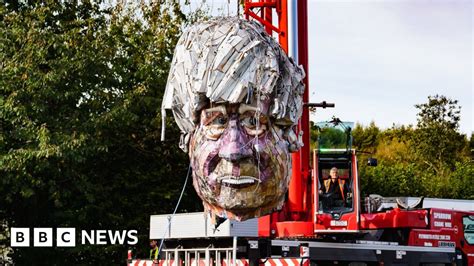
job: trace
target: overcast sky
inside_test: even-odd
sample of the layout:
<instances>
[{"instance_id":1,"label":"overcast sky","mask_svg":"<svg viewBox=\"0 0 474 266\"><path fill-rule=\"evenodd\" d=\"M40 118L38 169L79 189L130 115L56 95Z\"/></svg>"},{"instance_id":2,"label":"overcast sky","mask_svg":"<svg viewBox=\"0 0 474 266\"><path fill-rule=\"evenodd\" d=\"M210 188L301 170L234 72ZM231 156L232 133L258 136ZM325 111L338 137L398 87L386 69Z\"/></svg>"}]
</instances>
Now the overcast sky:
<instances>
[{"instance_id":1,"label":"overcast sky","mask_svg":"<svg viewBox=\"0 0 474 266\"><path fill-rule=\"evenodd\" d=\"M337 103L335 109L319 109L317 114L312 116L312 120L327 120L335 115L343 120L359 122L366 125L373 121L379 126L386 128L396 124L416 124L416 104L426 102L428 95L442 94L459 101L461 108L461 132L470 134L473 130L474 109L473 76L473 3L469 0L404 0L368 1L356 0L348 1L318 0L309 0L309 53L310 101L315 102L325 101ZM230 14L235 14L236 1L219 0L211 1L207 0L206 4L210 7L213 14L226 14L228 8ZM198 0L190 8L196 8Z\"/></svg>"},{"instance_id":2,"label":"overcast sky","mask_svg":"<svg viewBox=\"0 0 474 266\"><path fill-rule=\"evenodd\" d=\"M335 115L345 120L357 121L367 125L372 120L382 127L389 127L393 124L415 124L417 111L414 104L426 102L428 95L441 94L458 100L461 107L461 132L468 133L473 131L473 5L471 1L464 0L450 1L418 1L309 1L309 47L309 68L311 101L325 100L336 103L336 109L321 110L314 118L323 120Z\"/></svg>"}]
</instances>

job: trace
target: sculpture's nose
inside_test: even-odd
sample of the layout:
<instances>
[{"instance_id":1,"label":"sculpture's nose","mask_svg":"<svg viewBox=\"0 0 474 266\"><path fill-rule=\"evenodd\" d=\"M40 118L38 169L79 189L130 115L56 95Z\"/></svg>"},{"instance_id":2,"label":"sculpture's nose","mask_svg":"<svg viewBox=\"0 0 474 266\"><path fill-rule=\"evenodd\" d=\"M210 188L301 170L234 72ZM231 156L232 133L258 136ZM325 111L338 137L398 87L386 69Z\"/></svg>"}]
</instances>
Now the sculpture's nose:
<instances>
[{"instance_id":1,"label":"sculpture's nose","mask_svg":"<svg viewBox=\"0 0 474 266\"><path fill-rule=\"evenodd\" d=\"M238 119L231 119L229 122L228 128L222 137L221 148L219 152L220 157L227 160L231 162L237 162L243 159L247 158L252 157L252 152L248 137L244 134L243 129L239 126Z\"/></svg>"}]
</instances>

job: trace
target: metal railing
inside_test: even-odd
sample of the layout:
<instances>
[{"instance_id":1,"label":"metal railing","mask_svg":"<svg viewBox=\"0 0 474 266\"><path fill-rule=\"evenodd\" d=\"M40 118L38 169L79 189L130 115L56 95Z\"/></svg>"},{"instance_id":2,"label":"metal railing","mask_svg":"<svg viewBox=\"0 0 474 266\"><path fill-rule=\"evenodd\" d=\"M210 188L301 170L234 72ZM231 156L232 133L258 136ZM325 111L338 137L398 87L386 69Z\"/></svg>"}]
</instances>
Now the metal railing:
<instances>
[{"instance_id":1,"label":"metal railing","mask_svg":"<svg viewBox=\"0 0 474 266\"><path fill-rule=\"evenodd\" d=\"M163 249L165 261L173 263L167 265L172 266L228 266L235 265L234 261L236 261L234 249L233 247L227 248L196 248L186 249L179 247L172 249Z\"/></svg>"}]
</instances>

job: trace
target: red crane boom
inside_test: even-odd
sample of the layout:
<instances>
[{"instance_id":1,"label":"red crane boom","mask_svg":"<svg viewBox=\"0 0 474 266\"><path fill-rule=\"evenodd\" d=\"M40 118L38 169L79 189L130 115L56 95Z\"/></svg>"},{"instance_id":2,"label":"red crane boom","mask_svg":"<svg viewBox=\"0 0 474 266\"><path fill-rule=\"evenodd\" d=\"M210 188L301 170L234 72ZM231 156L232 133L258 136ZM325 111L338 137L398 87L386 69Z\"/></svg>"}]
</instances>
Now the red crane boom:
<instances>
[{"instance_id":1,"label":"red crane boom","mask_svg":"<svg viewBox=\"0 0 474 266\"><path fill-rule=\"evenodd\" d=\"M309 85L308 78L309 74L308 63L308 40L307 7L307 0L293 1L292 4L298 6L292 10L288 10L288 0L245 0L244 13L247 19L255 19L261 23L269 34L278 34L279 42L282 48L288 53L289 51L289 42L290 30L295 39L297 50L297 58L293 58L304 68L306 75L303 82L306 88L303 97L304 108L302 116L297 127L297 132L304 132L302 137L304 145L298 152L293 153L292 158L292 175L289 187L288 196L288 200L284 208L281 212L260 218L259 223L259 227L262 235L270 236L271 235L281 236L288 235L305 235L312 234L313 224L310 203L311 199L310 170L310 150L309 127L309 110L307 106L309 99ZM289 28L288 23L290 13L295 18L296 27ZM274 26L273 17L274 10L278 17L278 23Z\"/></svg>"}]
</instances>

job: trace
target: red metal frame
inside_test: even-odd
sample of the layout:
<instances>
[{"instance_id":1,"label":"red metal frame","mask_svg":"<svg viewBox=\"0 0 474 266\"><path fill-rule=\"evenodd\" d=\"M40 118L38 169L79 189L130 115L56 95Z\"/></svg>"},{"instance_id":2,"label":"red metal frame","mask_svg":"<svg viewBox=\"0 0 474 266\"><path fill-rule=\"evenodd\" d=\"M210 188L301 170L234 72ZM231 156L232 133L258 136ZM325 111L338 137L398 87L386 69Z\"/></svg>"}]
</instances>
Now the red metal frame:
<instances>
[{"instance_id":1,"label":"red metal frame","mask_svg":"<svg viewBox=\"0 0 474 266\"><path fill-rule=\"evenodd\" d=\"M291 220L300 221L311 221L312 217L310 205L311 200L310 174L310 160L309 115L309 110L307 106L309 95L309 85L308 78L309 74L308 63L308 40L307 17L307 1L297 1L297 9L298 37L297 41L298 51L298 62L305 69L306 75L303 81L306 88L303 97L303 103L304 103L302 116L298 124L297 131L303 131L303 140L304 146L296 153L292 155L293 163L293 168L292 179L290 183L289 194L289 203L291 216Z\"/></svg>"},{"instance_id":2,"label":"red metal frame","mask_svg":"<svg viewBox=\"0 0 474 266\"><path fill-rule=\"evenodd\" d=\"M244 12L246 19L254 19L261 23L269 34L272 35L274 32L278 34L279 38L279 42L284 51L288 53L288 19L287 0L259 0L255 1L249 0L245 0L244 5ZM275 9L278 16L278 25L273 25L273 18L272 13Z\"/></svg>"},{"instance_id":3,"label":"red metal frame","mask_svg":"<svg viewBox=\"0 0 474 266\"><path fill-rule=\"evenodd\" d=\"M313 234L313 221L311 198L312 188L310 184L310 153L309 130L309 109L305 106L308 101L308 77L309 73L308 68L307 1L307 0L297 1L298 7L297 11L298 33L298 63L303 66L306 73L306 77L303 81L306 87L303 97L304 106L302 118L300 120L297 127L297 132L303 131L303 139L304 147L299 151L292 155L292 176L289 187L288 198L285 208L281 211L259 219L259 234L262 236L299 236L304 235L308 236ZM284 51L288 53L288 0L245 0L244 7L244 14L247 19L254 19L261 23L269 34L277 33L279 38L279 42ZM278 25L273 25L273 18L272 13L274 9L278 17Z\"/></svg>"},{"instance_id":4,"label":"red metal frame","mask_svg":"<svg viewBox=\"0 0 474 266\"><path fill-rule=\"evenodd\" d=\"M360 228L366 230L374 229L393 228L428 228L427 219L428 211L425 209L416 210L412 210L408 211L395 208L395 209L377 213L365 213L361 214Z\"/></svg>"}]
</instances>

